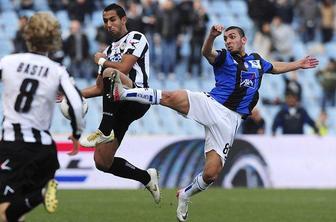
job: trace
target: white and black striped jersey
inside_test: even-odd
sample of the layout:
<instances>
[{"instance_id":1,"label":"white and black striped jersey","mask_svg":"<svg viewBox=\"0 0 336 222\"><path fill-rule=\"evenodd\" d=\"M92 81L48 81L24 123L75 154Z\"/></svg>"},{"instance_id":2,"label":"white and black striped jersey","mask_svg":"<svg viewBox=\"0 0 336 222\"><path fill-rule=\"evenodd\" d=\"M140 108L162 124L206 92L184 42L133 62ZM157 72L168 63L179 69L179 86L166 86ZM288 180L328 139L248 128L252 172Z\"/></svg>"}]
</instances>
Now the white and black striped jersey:
<instances>
[{"instance_id":1,"label":"white and black striped jersey","mask_svg":"<svg viewBox=\"0 0 336 222\"><path fill-rule=\"evenodd\" d=\"M104 53L107 57L109 61L120 62L124 54L130 54L139 57L137 61L134 65L129 73L129 78L139 87L143 87L148 88L149 68L149 51L148 42L146 38L141 32L134 31L129 32L118 40L114 42L104 50Z\"/></svg>"},{"instance_id":2,"label":"white and black striped jersey","mask_svg":"<svg viewBox=\"0 0 336 222\"><path fill-rule=\"evenodd\" d=\"M55 104L56 93L61 89L68 100L71 119L71 125L73 129L73 135L79 137L84 127L84 121L82 115L82 99L80 94L71 81L68 73L64 67L45 56L31 53L22 53L5 56L0 61L1 78L3 85L2 100L3 114L2 131L1 129L2 140L7 141L19 141L37 143L41 143L47 145L52 144L52 138L49 132Z\"/></svg>"}]
</instances>

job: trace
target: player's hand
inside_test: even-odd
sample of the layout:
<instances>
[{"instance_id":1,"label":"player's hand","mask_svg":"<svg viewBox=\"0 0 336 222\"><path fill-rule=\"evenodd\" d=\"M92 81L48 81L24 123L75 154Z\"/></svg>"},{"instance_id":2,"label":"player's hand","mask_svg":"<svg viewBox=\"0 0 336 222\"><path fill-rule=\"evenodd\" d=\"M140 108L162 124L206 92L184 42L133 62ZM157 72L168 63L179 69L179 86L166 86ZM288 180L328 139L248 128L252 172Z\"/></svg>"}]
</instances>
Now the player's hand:
<instances>
[{"instance_id":1,"label":"player's hand","mask_svg":"<svg viewBox=\"0 0 336 222\"><path fill-rule=\"evenodd\" d=\"M98 52L97 52L94 57L94 60L97 65L100 58L104 58L107 59L106 55L104 53Z\"/></svg>"},{"instance_id":2,"label":"player's hand","mask_svg":"<svg viewBox=\"0 0 336 222\"><path fill-rule=\"evenodd\" d=\"M302 69L306 69L315 68L319 63L319 61L315 58L311 56L308 56L304 58L305 59L300 60L300 66Z\"/></svg>"},{"instance_id":3,"label":"player's hand","mask_svg":"<svg viewBox=\"0 0 336 222\"><path fill-rule=\"evenodd\" d=\"M220 35L221 35L224 29L224 26L220 25L215 25L213 26L212 26L210 30L210 34L209 35L215 38Z\"/></svg>"},{"instance_id":4,"label":"player's hand","mask_svg":"<svg viewBox=\"0 0 336 222\"><path fill-rule=\"evenodd\" d=\"M66 154L70 155L68 156L73 156L77 154L78 154L80 145L78 140L71 135L68 139L72 140L73 144L73 150Z\"/></svg>"}]
</instances>

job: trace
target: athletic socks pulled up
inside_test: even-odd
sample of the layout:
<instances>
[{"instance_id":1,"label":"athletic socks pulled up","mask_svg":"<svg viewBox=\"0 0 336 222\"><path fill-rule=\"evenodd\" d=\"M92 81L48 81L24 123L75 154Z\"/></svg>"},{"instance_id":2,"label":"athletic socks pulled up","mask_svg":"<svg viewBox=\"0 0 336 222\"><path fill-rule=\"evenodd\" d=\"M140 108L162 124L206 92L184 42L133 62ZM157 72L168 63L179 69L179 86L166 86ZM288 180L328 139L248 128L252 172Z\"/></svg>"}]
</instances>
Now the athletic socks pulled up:
<instances>
[{"instance_id":1,"label":"athletic socks pulled up","mask_svg":"<svg viewBox=\"0 0 336 222\"><path fill-rule=\"evenodd\" d=\"M148 184L150 180L150 176L146 170L142 170L136 167L124 159L119 157L115 157L112 165L108 172L114 174L112 175L118 176L124 178L132 179L140 182L144 185Z\"/></svg>"},{"instance_id":2,"label":"athletic socks pulled up","mask_svg":"<svg viewBox=\"0 0 336 222\"><path fill-rule=\"evenodd\" d=\"M199 173L194 179L192 183L185 188L184 188L180 194L181 195L185 198L189 198L194 195L200 192L204 191L213 184L207 184L203 179L202 174L203 176L203 173Z\"/></svg>"}]
</instances>

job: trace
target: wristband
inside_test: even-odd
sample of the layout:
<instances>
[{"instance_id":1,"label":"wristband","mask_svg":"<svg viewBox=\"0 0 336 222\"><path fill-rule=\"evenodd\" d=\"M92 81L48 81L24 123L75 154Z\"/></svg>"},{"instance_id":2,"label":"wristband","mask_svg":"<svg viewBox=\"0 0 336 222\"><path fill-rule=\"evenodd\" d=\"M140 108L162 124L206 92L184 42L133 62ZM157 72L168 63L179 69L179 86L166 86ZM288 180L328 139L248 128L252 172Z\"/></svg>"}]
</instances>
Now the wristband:
<instances>
[{"instance_id":1,"label":"wristband","mask_svg":"<svg viewBox=\"0 0 336 222\"><path fill-rule=\"evenodd\" d=\"M99 58L98 62L98 66L99 65L103 67L103 65L107 60L104 58Z\"/></svg>"}]
</instances>

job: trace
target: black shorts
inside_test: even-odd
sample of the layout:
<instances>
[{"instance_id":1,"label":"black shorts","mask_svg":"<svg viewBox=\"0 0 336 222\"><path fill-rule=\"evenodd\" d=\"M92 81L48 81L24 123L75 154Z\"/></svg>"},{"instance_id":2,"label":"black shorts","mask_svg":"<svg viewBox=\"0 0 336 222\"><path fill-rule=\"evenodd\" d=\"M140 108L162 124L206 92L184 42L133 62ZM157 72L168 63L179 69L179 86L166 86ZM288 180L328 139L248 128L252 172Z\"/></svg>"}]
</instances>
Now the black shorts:
<instances>
[{"instance_id":1,"label":"black shorts","mask_svg":"<svg viewBox=\"0 0 336 222\"><path fill-rule=\"evenodd\" d=\"M45 145L33 143L0 141L0 202L9 202L14 198L18 196L22 197L45 186L50 179L54 178L55 172L59 167L59 163L57 157L57 152L55 144L49 145Z\"/></svg>"},{"instance_id":2,"label":"black shorts","mask_svg":"<svg viewBox=\"0 0 336 222\"><path fill-rule=\"evenodd\" d=\"M109 125L114 132L115 136L118 140L120 144L122 140L131 123L136 120L142 118L149 109L151 105L142 104L137 102L129 101L112 102L111 100L104 96L103 99L103 116L102 121L109 121Z\"/></svg>"}]
</instances>

